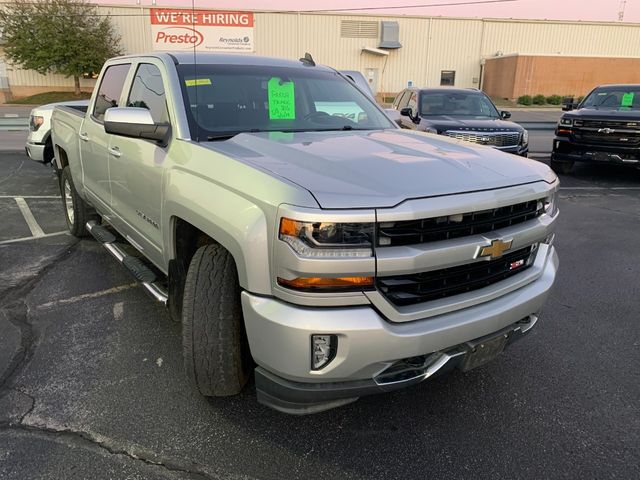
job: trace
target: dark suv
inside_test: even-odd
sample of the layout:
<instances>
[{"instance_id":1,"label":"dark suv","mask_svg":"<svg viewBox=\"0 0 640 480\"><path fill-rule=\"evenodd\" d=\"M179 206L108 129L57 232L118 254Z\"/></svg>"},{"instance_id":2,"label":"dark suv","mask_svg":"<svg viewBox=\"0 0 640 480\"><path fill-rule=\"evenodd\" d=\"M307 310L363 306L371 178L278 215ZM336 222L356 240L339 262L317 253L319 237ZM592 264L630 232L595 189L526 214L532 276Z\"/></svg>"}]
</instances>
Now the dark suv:
<instances>
[{"instance_id":1,"label":"dark suv","mask_svg":"<svg viewBox=\"0 0 640 480\"><path fill-rule=\"evenodd\" d=\"M634 165L640 168L640 85L606 85L597 87L588 94L580 104L576 105L571 97L564 100L563 110L570 112L563 115L557 126L551 159L551 167L557 172L566 174L570 171L576 161Z\"/></svg>"},{"instance_id":2,"label":"dark suv","mask_svg":"<svg viewBox=\"0 0 640 480\"><path fill-rule=\"evenodd\" d=\"M482 145L490 146L502 151L527 157L528 151L528 132L518 124L505 120L511 117L509 112L498 110L488 96L476 89L466 89L447 87L439 88L409 88L399 93L393 104L393 109L387 110L401 127L421 131L443 135Z\"/></svg>"}]
</instances>

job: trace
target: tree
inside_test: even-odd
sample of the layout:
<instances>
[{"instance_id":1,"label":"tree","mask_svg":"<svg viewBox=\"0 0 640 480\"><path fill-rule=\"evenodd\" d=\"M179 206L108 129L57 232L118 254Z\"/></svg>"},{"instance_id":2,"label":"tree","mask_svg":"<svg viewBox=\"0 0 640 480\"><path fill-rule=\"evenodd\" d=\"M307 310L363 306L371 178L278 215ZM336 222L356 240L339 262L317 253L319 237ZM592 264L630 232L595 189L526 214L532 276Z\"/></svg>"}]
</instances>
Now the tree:
<instances>
[{"instance_id":1,"label":"tree","mask_svg":"<svg viewBox=\"0 0 640 480\"><path fill-rule=\"evenodd\" d=\"M80 78L84 73L98 72L107 59L122 54L119 46L120 38L107 16L99 16L96 7L83 0L46 0L22 1L14 0L0 7L0 24L5 42L4 49L7 59L25 69L34 70L41 74L55 73L74 78L75 94L80 95Z\"/></svg>"}]
</instances>

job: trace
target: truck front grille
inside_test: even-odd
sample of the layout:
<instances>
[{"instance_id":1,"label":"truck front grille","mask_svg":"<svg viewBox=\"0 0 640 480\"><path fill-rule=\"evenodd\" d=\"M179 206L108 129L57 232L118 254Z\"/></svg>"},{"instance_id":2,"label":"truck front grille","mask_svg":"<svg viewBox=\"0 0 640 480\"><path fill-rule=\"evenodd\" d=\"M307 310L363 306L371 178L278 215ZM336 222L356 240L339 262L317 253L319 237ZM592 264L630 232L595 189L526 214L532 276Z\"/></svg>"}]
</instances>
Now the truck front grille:
<instances>
[{"instance_id":1,"label":"truck front grille","mask_svg":"<svg viewBox=\"0 0 640 480\"><path fill-rule=\"evenodd\" d=\"M499 229L522 223L540 216L543 212L543 206L544 202L540 199L492 209L440 217L382 223L378 224L377 241L379 247L409 245L457 238L490 232Z\"/></svg>"},{"instance_id":2,"label":"truck front grille","mask_svg":"<svg viewBox=\"0 0 640 480\"><path fill-rule=\"evenodd\" d=\"M534 261L537 248L536 244L507 254L499 259L488 261L483 261L432 271L404 275L384 277L378 277L376 281L377 289L393 304L397 306L405 306L448 297L480 289L496 283L518 274L529 268Z\"/></svg>"},{"instance_id":3,"label":"truck front grille","mask_svg":"<svg viewBox=\"0 0 640 480\"><path fill-rule=\"evenodd\" d=\"M591 120L587 119L583 120L579 119L574 121L573 136L574 140L579 143L606 145L616 145L629 147L638 145L640 142L640 122L627 121Z\"/></svg>"},{"instance_id":4,"label":"truck front grille","mask_svg":"<svg viewBox=\"0 0 640 480\"><path fill-rule=\"evenodd\" d=\"M580 143L593 144L601 144L625 146L629 147L638 145L640 142L640 132L628 131L620 131L620 130L609 133L599 132L596 130L575 129L573 135L576 141Z\"/></svg>"},{"instance_id":5,"label":"truck front grille","mask_svg":"<svg viewBox=\"0 0 640 480\"><path fill-rule=\"evenodd\" d=\"M520 140L520 132L491 132L459 131L446 131L445 135L454 138L473 143L490 146L499 147L513 147L518 145Z\"/></svg>"}]
</instances>

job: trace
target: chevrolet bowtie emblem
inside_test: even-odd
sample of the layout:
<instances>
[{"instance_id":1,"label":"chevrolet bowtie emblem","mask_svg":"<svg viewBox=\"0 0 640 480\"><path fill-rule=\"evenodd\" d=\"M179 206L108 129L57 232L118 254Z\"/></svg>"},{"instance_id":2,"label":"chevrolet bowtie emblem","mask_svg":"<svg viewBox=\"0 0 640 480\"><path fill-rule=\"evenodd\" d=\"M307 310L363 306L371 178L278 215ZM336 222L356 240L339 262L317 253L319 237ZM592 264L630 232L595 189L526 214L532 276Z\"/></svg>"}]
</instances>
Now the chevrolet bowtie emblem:
<instances>
[{"instance_id":1,"label":"chevrolet bowtie emblem","mask_svg":"<svg viewBox=\"0 0 640 480\"><path fill-rule=\"evenodd\" d=\"M499 240L493 240L490 246L486 246L481 248L479 253L478 258L489 257L493 260L502 257L505 252L510 249L512 244L512 240L505 241Z\"/></svg>"}]
</instances>

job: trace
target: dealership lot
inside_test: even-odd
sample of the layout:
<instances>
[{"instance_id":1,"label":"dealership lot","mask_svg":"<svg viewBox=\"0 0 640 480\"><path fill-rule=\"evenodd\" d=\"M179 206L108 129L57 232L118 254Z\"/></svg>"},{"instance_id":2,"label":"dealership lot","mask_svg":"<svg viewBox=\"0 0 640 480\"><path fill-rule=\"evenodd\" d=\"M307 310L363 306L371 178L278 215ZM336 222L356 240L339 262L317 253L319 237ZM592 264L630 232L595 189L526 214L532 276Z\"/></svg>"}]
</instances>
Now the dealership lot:
<instances>
[{"instance_id":1,"label":"dealership lot","mask_svg":"<svg viewBox=\"0 0 640 480\"><path fill-rule=\"evenodd\" d=\"M310 417L289 417L257 405L252 385L236 398L207 400L192 391L182 371L180 327L135 284L123 268L92 240L77 240L67 235L52 169L28 160L22 152L0 152L0 463L0 478L386 478L638 478L640 474L640 331L638 327L640 271L640 170L578 165L572 175L562 178L560 227L556 238L561 264L559 278L535 331L492 363L468 373L459 372L393 394L364 398L349 406ZM540 161L549 161L541 151Z\"/></svg>"}]
</instances>

